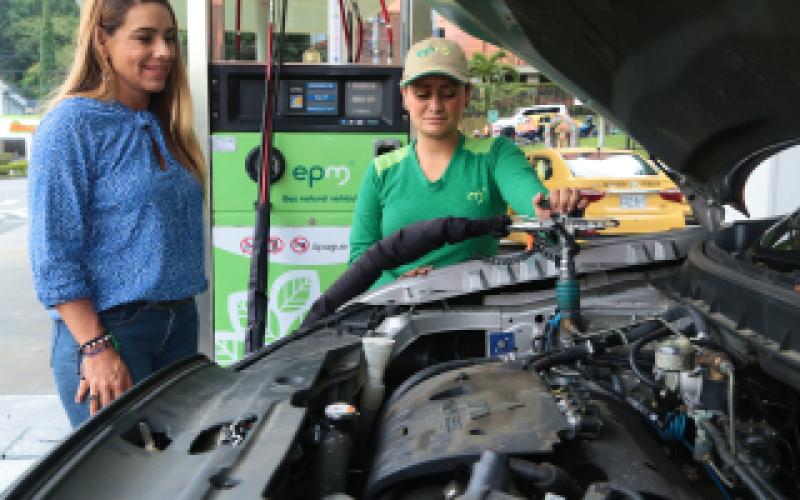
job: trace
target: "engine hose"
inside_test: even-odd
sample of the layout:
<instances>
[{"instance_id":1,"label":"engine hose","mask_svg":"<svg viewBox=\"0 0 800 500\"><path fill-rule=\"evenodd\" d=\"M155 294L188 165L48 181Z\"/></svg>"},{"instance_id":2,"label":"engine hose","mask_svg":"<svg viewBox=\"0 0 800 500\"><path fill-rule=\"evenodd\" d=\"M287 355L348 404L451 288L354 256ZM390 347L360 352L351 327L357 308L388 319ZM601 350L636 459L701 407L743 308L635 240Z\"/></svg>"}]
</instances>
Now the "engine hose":
<instances>
[{"instance_id":1,"label":"engine hose","mask_svg":"<svg viewBox=\"0 0 800 500\"><path fill-rule=\"evenodd\" d=\"M538 372L545 370L554 366L573 363L573 362L587 359L593 355L600 354L604 351L604 345L601 343L594 343L587 341L581 344L547 354L544 356L536 358L524 364L522 369L531 369Z\"/></svg>"},{"instance_id":2,"label":"engine hose","mask_svg":"<svg viewBox=\"0 0 800 500\"><path fill-rule=\"evenodd\" d=\"M703 420L698 420L697 425L706 432L713 442L718 455L725 464L733 469L736 474L754 495L758 500L782 500L785 498L755 470L750 466L740 463L731 453L723 436L710 422Z\"/></svg>"},{"instance_id":3,"label":"engine hose","mask_svg":"<svg viewBox=\"0 0 800 500\"><path fill-rule=\"evenodd\" d=\"M661 329L653 331L641 337L632 344L629 351L629 363L633 372L640 381L654 389L659 389L661 388L660 384L651 377L643 372L638 365L637 357L643 346L652 341L670 334L672 331L665 327Z\"/></svg>"},{"instance_id":4,"label":"engine hose","mask_svg":"<svg viewBox=\"0 0 800 500\"><path fill-rule=\"evenodd\" d=\"M543 463L539 464L516 458L510 458L510 468L512 472L533 482L537 489L544 492L551 492L566 498L579 498L583 496L583 492L576 482L561 468L549 463Z\"/></svg>"},{"instance_id":5,"label":"engine hose","mask_svg":"<svg viewBox=\"0 0 800 500\"><path fill-rule=\"evenodd\" d=\"M499 362L501 358L473 358L469 359L452 360L429 366L424 369L419 371L407 379L399 386L395 389L390 397L383 406L387 409L413 388L428 379L447 371L488 363Z\"/></svg>"},{"instance_id":6,"label":"engine hose","mask_svg":"<svg viewBox=\"0 0 800 500\"><path fill-rule=\"evenodd\" d=\"M370 246L313 304L301 327L308 325L334 312L339 306L368 289L380 276L382 272L409 263L446 244L458 243L468 239L483 236L502 237L507 235L511 219L506 215L483 219L474 219L450 217L428 220L409 225Z\"/></svg>"},{"instance_id":7,"label":"engine hose","mask_svg":"<svg viewBox=\"0 0 800 500\"><path fill-rule=\"evenodd\" d=\"M592 356L596 356L604 353L606 348L623 344L620 334L613 334L601 339L587 340L576 346L551 352L532 358L523 364L523 369L528 370L541 371L557 365L570 363L585 360ZM631 337L640 338L649 333L662 332L656 328L664 328L663 322L655 320L650 320L638 325L627 333L620 333L627 339Z\"/></svg>"}]
</instances>

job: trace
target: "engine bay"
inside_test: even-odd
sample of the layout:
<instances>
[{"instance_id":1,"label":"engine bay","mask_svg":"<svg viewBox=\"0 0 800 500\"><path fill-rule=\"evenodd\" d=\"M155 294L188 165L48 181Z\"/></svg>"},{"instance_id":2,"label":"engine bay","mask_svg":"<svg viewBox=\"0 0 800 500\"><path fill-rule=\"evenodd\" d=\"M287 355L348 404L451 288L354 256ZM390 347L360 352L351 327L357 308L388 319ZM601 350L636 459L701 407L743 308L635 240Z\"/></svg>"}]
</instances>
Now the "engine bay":
<instances>
[{"instance_id":1,"label":"engine bay","mask_svg":"<svg viewBox=\"0 0 800 500\"><path fill-rule=\"evenodd\" d=\"M486 297L483 307L422 308L386 318L362 342L390 350L383 369L378 371L367 354L368 372L361 395L350 403L359 416L346 424L329 419L319 425L328 432L350 432L352 452L335 475L342 480L330 489L319 491L320 496L346 493L354 498L416 499L461 498L793 498L798 492L795 457L798 447L797 392L729 354L714 340L717 326L690 307L676 302L652 285L675 273L654 271L589 277L579 325L558 321L558 313L535 299L541 295L529 292ZM385 402L372 409L367 396L376 385L386 392Z\"/></svg>"}]
</instances>

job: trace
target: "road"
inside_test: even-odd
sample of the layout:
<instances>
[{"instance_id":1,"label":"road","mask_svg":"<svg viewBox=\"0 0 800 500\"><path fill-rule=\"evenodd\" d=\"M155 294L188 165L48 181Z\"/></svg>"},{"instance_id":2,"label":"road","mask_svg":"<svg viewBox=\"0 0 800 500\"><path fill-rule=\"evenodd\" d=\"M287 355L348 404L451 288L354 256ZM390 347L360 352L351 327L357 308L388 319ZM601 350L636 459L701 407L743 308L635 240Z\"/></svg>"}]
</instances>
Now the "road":
<instances>
[{"instance_id":1,"label":"road","mask_svg":"<svg viewBox=\"0 0 800 500\"><path fill-rule=\"evenodd\" d=\"M27 179L0 177L0 284L0 346L0 395L56 394L49 367L50 321L44 309L35 298L27 254Z\"/></svg>"}]
</instances>

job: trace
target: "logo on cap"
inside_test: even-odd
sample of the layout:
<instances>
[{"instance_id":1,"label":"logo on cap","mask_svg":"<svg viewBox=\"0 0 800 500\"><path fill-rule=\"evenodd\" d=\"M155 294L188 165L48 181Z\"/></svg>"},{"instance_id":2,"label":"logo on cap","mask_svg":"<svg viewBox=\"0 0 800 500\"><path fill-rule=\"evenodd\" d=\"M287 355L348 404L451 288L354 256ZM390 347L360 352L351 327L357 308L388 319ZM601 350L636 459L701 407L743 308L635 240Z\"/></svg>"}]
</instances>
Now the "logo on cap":
<instances>
[{"instance_id":1,"label":"logo on cap","mask_svg":"<svg viewBox=\"0 0 800 500\"><path fill-rule=\"evenodd\" d=\"M433 45L428 47L427 47L420 50L416 52L417 57L428 57L434 54L439 53L440 55L447 56L451 54L451 51L449 47Z\"/></svg>"}]
</instances>

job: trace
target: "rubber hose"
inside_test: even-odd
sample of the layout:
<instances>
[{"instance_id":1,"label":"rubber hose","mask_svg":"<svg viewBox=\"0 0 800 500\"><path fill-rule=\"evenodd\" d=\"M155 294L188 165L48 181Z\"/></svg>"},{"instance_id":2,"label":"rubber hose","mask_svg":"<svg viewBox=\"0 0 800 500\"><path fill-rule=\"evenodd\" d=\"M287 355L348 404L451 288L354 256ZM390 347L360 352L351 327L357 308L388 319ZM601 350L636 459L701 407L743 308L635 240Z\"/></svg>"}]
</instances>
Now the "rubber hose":
<instances>
[{"instance_id":1,"label":"rubber hose","mask_svg":"<svg viewBox=\"0 0 800 500\"><path fill-rule=\"evenodd\" d=\"M668 335L672 332L662 325L662 329L653 331L637 340L631 345L629 353L629 363L632 370L639 380L654 389L659 389L662 387L655 380L643 372L638 365L637 358L642 347L648 343L664 336Z\"/></svg>"},{"instance_id":2,"label":"rubber hose","mask_svg":"<svg viewBox=\"0 0 800 500\"><path fill-rule=\"evenodd\" d=\"M577 498L581 497L583 492L576 482L561 468L549 463L543 463L539 464L516 458L510 458L510 470L518 475L531 480L540 491L548 492L552 492L567 498Z\"/></svg>"},{"instance_id":3,"label":"rubber hose","mask_svg":"<svg viewBox=\"0 0 800 500\"><path fill-rule=\"evenodd\" d=\"M502 237L508 234L508 230L511 220L507 215L484 219L474 219L450 217L428 220L409 225L372 245L315 301L301 327L308 325L334 312L339 306L368 289L380 276L383 271L390 270L411 262L449 243L458 243L468 239L483 236Z\"/></svg>"},{"instance_id":4,"label":"rubber hose","mask_svg":"<svg viewBox=\"0 0 800 500\"><path fill-rule=\"evenodd\" d=\"M529 368L535 371L541 371L557 365L566 364L585 359L592 355L600 352L593 352L589 350L585 343L559 351L551 353L528 364L525 368Z\"/></svg>"}]
</instances>

